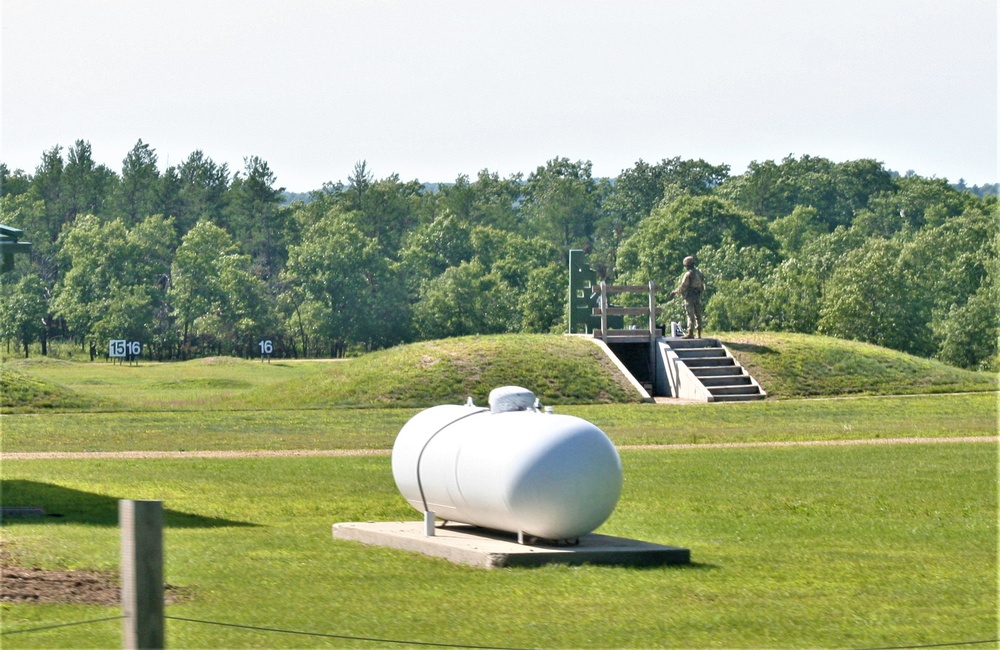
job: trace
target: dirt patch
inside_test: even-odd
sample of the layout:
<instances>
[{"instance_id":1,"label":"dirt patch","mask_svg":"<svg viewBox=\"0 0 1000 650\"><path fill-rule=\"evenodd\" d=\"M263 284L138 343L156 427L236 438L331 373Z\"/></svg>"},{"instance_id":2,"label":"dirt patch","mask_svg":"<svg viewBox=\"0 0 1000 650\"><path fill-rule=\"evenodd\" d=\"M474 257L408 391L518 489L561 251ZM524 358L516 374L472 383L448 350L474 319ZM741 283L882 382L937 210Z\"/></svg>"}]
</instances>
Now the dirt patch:
<instances>
[{"instance_id":1,"label":"dirt patch","mask_svg":"<svg viewBox=\"0 0 1000 650\"><path fill-rule=\"evenodd\" d=\"M9 553L0 547L0 602L21 604L30 603L79 604L114 606L120 605L120 583L118 575L111 571L67 570L52 570L14 566ZM165 603L171 604L185 600L189 591L172 585L165 585Z\"/></svg>"},{"instance_id":2,"label":"dirt patch","mask_svg":"<svg viewBox=\"0 0 1000 650\"><path fill-rule=\"evenodd\" d=\"M117 577L109 572L87 571L63 571L3 566L0 581L0 602L13 603L40 603L91 604L112 606L120 604L120 589Z\"/></svg>"},{"instance_id":3,"label":"dirt patch","mask_svg":"<svg viewBox=\"0 0 1000 650\"><path fill-rule=\"evenodd\" d=\"M440 362L440 359L426 355L421 355L420 360L416 367L423 368L428 368L433 366Z\"/></svg>"}]
</instances>

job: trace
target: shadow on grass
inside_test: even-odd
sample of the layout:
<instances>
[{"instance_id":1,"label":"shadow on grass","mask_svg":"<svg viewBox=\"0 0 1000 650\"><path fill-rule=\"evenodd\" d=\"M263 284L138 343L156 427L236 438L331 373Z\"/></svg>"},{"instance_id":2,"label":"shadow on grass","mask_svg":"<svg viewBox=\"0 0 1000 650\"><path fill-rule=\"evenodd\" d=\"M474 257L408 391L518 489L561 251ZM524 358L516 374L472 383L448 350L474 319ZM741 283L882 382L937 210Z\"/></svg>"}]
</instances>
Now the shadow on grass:
<instances>
[{"instance_id":1,"label":"shadow on grass","mask_svg":"<svg viewBox=\"0 0 1000 650\"><path fill-rule=\"evenodd\" d=\"M0 484L0 503L6 508L23 516L12 516L12 511L3 517L3 526L15 525L19 523L36 523L54 518L62 522L114 527L118 526L118 498L100 494L86 492L57 485L27 480L2 480ZM163 508L164 526L174 528L200 528L257 526L254 524L181 512ZM40 507L45 515L37 515L17 509L27 509L31 507Z\"/></svg>"},{"instance_id":2,"label":"shadow on grass","mask_svg":"<svg viewBox=\"0 0 1000 650\"><path fill-rule=\"evenodd\" d=\"M566 566L588 566L612 570L645 571L707 571L718 570L723 568L717 565L696 562L680 563L659 563L655 562L649 563L637 562L633 563L621 562L579 561L581 562L567 562L557 563ZM505 568L504 570L533 571L552 565L539 564L537 565L517 565Z\"/></svg>"},{"instance_id":3,"label":"shadow on grass","mask_svg":"<svg viewBox=\"0 0 1000 650\"><path fill-rule=\"evenodd\" d=\"M722 568L716 565L690 561L690 551L676 547L650 544L642 541L599 534L589 534L572 542L541 539L527 536L527 544L538 549L578 549L582 552L579 558L567 555L558 560L541 561L536 564L530 560L525 563L516 560L507 566L512 569L532 569L555 564L645 570L664 569L713 570ZM519 545L517 533L457 523L452 525L439 527L462 531L469 535L497 540ZM687 559L681 560L681 551L687 551L682 554Z\"/></svg>"}]
</instances>

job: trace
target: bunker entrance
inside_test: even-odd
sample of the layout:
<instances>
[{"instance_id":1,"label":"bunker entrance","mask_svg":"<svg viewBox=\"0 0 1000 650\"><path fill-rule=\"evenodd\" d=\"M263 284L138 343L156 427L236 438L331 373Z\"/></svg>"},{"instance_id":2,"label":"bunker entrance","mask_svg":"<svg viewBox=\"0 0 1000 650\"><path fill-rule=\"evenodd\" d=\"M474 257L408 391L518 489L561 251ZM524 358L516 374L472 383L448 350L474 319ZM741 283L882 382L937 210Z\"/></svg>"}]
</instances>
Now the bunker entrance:
<instances>
[{"instance_id":1,"label":"bunker entrance","mask_svg":"<svg viewBox=\"0 0 1000 650\"><path fill-rule=\"evenodd\" d=\"M650 345L648 341L640 342L607 342L608 347L628 370L632 375L647 391L651 395L657 394L654 390L655 378L654 371L650 364Z\"/></svg>"}]
</instances>

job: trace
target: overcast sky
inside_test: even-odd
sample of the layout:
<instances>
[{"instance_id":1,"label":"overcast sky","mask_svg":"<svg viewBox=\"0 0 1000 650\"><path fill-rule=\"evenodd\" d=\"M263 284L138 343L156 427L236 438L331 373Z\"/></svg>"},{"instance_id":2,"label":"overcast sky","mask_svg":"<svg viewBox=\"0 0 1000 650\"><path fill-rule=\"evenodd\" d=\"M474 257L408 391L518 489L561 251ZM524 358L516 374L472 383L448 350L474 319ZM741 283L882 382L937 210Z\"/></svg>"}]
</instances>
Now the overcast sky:
<instances>
[{"instance_id":1,"label":"overcast sky","mask_svg":"<svg viewBox=\"0 0 1000 650\"><path fill-rule=\"evenodd\" d=\"M529 173L555 156L592 161L595 176L615 176L641 158L649 163L676 156L728 164L739 174L749 162L809 154L841 161L873 157L893 170L982 184L998 181L997 104L997 0L273 0L2 0L2 121L0 161L33 174L44 150L89 140L96 160L119 172L125 156L140 138L156 150L161 168L182 163L194 149L237 171L251 154L266 159L281 186L295 192L317 189L326 181L345 180L360 159L379 178L398 173L402 179L444 183L485 168L502 174Z\"/></svg>"}]
</instances>

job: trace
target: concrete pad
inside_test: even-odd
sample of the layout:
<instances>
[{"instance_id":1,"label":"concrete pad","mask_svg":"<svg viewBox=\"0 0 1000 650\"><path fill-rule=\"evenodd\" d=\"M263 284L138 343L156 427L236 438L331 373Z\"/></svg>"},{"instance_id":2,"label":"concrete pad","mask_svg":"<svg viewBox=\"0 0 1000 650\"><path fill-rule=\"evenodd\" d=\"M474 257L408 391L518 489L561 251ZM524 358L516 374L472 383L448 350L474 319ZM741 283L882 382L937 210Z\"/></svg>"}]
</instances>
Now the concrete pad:
<instances>
[{"instance_id":1,"label":"concrete pad","mask_svg":"<svg viewBox=\"0 0 1000 650\"><path fill-rule=\"evenodd\" d=\"M540 566L548 564L588 564L634 566L654 566L690 563L690 551L687 549L592 533L582 537L577 545L535 542L518 544L516 534L484 529L464 524L450 524L435 529L435 537L425 537L423 522L353 522L333 524L334 539L346 540L422 553L430 556L443 558L455 563L490 568L516 566Z\"/></svg>"}]
</instances>

